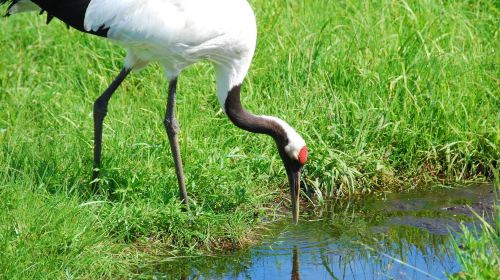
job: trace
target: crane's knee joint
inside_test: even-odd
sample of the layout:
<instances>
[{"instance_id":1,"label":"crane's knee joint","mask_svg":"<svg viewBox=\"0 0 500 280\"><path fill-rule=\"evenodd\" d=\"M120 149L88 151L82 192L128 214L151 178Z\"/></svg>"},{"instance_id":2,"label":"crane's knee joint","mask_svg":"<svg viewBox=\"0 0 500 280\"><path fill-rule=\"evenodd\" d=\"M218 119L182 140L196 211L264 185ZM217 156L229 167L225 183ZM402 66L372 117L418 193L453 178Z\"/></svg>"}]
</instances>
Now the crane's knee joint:
<instances>
[{"instance_id":1,"label":"crane's knee joint","mask_svg":"<svg viewBox=\"0 0 500 280\"><path fill-rule=\"evenodd\" d=\"M105 100L97 99L94 104L93 111L94 118L104 119L104 118L107 114L107 102L103 101Z\"/></svg>"},{"instance_id":2,"label":"crane's knee joint","mask_svg":"<svg viewBox=\"0 0 500 280\"><path fill-rule=\"evenodd\" d=\"M173 119L166 118L164 121L164 125L168 134L170 134L174 135L178 134L179 130L179 125L176 119L173 118Z\"/></svg>"}]
</instances>

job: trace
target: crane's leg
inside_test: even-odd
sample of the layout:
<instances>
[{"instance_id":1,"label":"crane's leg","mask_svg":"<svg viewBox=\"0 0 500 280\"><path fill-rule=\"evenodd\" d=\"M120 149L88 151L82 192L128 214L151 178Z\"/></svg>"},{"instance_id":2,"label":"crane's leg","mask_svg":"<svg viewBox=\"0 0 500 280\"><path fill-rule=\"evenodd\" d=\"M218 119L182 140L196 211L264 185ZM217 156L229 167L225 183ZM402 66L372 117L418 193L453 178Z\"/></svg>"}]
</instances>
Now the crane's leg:
<instances>
[{"instance_id":1,"label":"crane's leg","mask_svg":"<svg viewBox=\"0 0 500 280\"><path fill-rule=\"evenodd\" d=\"M176 94L177 78L170 81L167 101L166 112L164 123L169 140L170 145L175 164L176 172L180 194L180 198L183 204L189 209L187 191L186 192L185 180L182 161L180 151L178 139L177 135L179 130L179 125L175 117L175 104Z\"/></svg>"},{"instance_id":2,"label":"crane's leg","mask_svg":"<svg viewBox=\"0 0 500 280\"><path fill-rule=\"evenodd\" d=\"M113 94L130 72L132 70L127 68L123 68L119 74L111 84L96 100L94 104L93 112L94 122L94 160L93 179L92 186L95 192L97 190L98 184L97 179L99 175L99 171L101 158L102 142L102 127L104 119L107 113L107 109L108 103Z\"/></svg>"}]
</instances>

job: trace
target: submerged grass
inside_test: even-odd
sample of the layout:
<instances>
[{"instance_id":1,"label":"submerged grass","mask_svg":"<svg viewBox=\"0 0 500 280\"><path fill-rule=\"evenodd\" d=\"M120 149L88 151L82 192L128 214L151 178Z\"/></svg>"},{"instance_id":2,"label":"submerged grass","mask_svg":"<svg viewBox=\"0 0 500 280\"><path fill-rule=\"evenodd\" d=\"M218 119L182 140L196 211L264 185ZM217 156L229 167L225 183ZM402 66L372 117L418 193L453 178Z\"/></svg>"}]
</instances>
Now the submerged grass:
<instances>
[{"instance_id":1,"label":"submerged grass","mask_svg":"<svg viewBox=\"0 0 500 280\"><path fill-rule=\"evenodd\" d=\"M0 273L8 278L35 276L50 278L74 277L95 278L128 274L144 260L143 256L189 254L230 244L239 245L254 225L268 219L282 207L280 196L287 190L283 168L271 139L246 133L234 127L223 114L217 102L211 64L201 64L188 69L180 78L177 114L181 127L180 138L189 193L193 202L191 214L182 212L177 197L177 184L162 122L165 104L167 83L156 65L130 77L111 100L108 117L105 121L102 182L105 196L88 195L92 158L92 103L121 67L125 51L101 39L66 30L60 22L44 26L44 19L31 14L15 16L0 22L0 244ZM250 1L256 11L259 27L259 39L256 56L244 89L243 102L254 113L281 116L303 133L311 153L305 172L306 190L325 197L366 193L389 189L408 189L419 183L436 180L448 181L485 180L498 167L499 151L498 37L499 11L493 1L336 1L257 1Z\"/></svg>"}]
</instances>

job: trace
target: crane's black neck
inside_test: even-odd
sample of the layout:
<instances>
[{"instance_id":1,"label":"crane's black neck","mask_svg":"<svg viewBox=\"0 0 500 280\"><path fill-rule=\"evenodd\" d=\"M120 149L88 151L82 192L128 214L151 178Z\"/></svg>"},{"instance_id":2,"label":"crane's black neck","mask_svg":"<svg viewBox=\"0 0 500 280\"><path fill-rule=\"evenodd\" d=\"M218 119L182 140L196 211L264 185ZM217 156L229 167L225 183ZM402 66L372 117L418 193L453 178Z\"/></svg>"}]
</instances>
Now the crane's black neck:
<instances>
[{"instance_id":1,"label":"crane's black neck","mask_svg":"<svg viewBox=\"0 0 500 280\"><path fill-rule=\"evenodd\" d=\"M225 101L225 111L230 120L238 127L244 130L254 133L266 134L274 138L279 147L283 147L287 145L287 136L283 127L277 122L270 118L255 115L245 110L242 105L240 97L241 85L236 85L228 93L228 95Z\"/></svg>"}]
</instances>

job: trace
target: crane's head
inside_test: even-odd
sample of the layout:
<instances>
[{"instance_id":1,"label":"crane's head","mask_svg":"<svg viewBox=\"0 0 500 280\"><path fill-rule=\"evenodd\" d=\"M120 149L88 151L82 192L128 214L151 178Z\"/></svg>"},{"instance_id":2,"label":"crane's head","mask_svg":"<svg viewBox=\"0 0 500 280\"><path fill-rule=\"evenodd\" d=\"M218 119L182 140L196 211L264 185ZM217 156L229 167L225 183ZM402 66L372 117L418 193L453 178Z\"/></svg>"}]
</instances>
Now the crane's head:
<instances>
[{"instance_id":1,"label":"crane's head","mask_svg":"<svg viewBox=\"0 0 500 280\"><path fill-rule=\"evenodd\" d=\"M292 206L293 222L297 224L299 213L299 203L300 181L301 172L304 165L306 164L308 155L308 150L304 140L292 127L282 120L278 118L265 116L274 122L279 127L275 130L279 131L274 138L277 144L279 153L284 164L288 178L290 186L291 202Z\"/></svg>"},{"instance_id":2,"label":"crane's head","mask_svg":"<svg viewBox=\"0 0 500 280\"><path fill-rule=\"evenodd\" d=\"M307 160L308 152L304 139L289 125L284 121L278 118L269 116L257 116L245 111L241 104L240 95L241 85L237 85L230 90L227 95L222 94L219 96L226 96L226 99L221 102L224 106L226 113L233 123L240 128L255 133L260 133L269 135L275 140L289 180L293 218L294 223L298 223L299 209L299 202L300 180L301 171ZM221 82L218 86L224 90L218 91L224 93L226 89Z\"/></svg>"}]
</instances>

